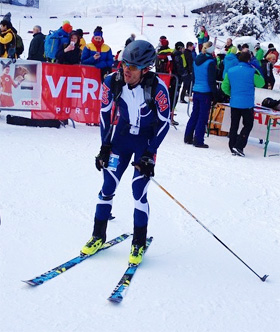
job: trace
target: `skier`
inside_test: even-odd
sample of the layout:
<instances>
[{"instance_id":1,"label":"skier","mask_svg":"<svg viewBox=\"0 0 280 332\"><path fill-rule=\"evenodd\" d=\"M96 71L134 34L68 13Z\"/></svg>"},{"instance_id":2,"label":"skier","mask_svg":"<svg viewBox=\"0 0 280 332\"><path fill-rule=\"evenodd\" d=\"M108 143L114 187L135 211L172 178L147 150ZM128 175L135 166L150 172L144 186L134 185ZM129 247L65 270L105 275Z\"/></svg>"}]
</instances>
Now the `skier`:
<instances>
[{"instance_id":1,"label":"skier","mask_svg":"<svg viewBox=\"0 0 280 332\"><path fill-rule=\"evenodd\" d=\"M134 231L132 245L129 260L129 264L139 264L142 260L142 256L145 250L147 227L149 215L149 207L147 199L147 189L150 181L150 177L154 176L155 156L159 146L169 130L170 118L169 96L165 84L155 74L150 72L150 68L153 66L156 56L154 48L148 41L136 40L128 45L123 52L122 60L123 76L121 71L116 74L111 74L106 77L103 86L102 106L100 114L101 136L102 145L99 153L96 158L96 167L99 171L103 168L104 182L99 195L99 201L96 207L93 232L92 236L80 252L84 254L91 255L100 249L105 241L107 224L112 207L112 202L117 186L133 155L134 157L132 165L135 166L132 184L132 190L135 204L134 213ZM114 130L110 124L113 101L115 99L117 108L115 112L120 115ZM155 84L153 84L151 95L155 95L153 103L148 103L144 96L149 90L147 86L153 76ZM115 87L120 84L120 89L117 94Z\"/></svg>"}]
</instances>

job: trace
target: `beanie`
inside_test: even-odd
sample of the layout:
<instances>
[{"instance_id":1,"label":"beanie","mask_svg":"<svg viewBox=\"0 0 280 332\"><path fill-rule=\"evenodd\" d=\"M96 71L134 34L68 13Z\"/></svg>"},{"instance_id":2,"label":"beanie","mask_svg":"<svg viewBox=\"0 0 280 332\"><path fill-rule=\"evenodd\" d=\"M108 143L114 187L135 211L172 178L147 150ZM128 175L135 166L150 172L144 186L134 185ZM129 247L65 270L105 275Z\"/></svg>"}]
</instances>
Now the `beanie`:
<instances>
[{"instance_id":1,"label":"beanie","mask_svg":"<svg viewBox=\"0 0 280 332\"><path fill-rule=\"evenodd\" d=\"M81 29L76 29L76 31L80 37L83 37L83 30Z\"/></svg>"},{"instance_id":2,"label":"beanie","mask_svg":"<svg viewBox=\"0 0 280 332\"><path fill-rule=\"evenodd\" d=\"M274 48L274 46L271 42L268 46L268 48Z\"/></svg>"},{"instance_id":3,"label":"beanie","mask_svg":"<svg viewBox=\"0 0 280 332\"><path fill-rule=\"evenodd\" d=\"M64 20L62 24L63 25L67 23L70 24L70 21L68 20Z\"/></svg>"},{"instance_id":4,"label":"beanie","mask_svg":"<svg viewBox=\"0 0 280 332\"><path fill-rule=\"evenodd\" d=\"M103 36L102 27L98 26L97 26L94 31L93 35L95 36L99 36L103 38Z\"/></svg>"},{"instance_id":5,"label":"beanie","mask_svg":"<svg viewBox=\"0 0 280 332\"><path fill-rule=\"evenodd\" d=\"M180 41L175 44L175 49L177 50L181 50L179 49L184 48L184 43Z\"/></svg>"},{"instance_id":6,"label":"beanie","mask_svg":"<svg viewBox=\"0 0 280 332\"><path fill-rule=\"evenodd\" d=\"M62 28L65 32L70 33L71 33L72 29L72 26L68 23L64 23L66 24L63 24Z\"/></svg>"},{"instance_id":7,"label":"beanie","mask_svg":"<svg viewBox=\"0 0 280 332\"><path fill-rule=\"evenodd\" d=\"M11 22L11 13L9 12L3 16L3 20Z\"/></svg>"},{"instance_id":8,"label":"beanie","mask_svg":"<svg viewBox=\"0 0 280 332\"><path fill-rule=\"evenodd\" d=\"M169 45L169 41L167 39L163 39L160 41L161 45L165 47Z\"/></svg>"}]
</instances>

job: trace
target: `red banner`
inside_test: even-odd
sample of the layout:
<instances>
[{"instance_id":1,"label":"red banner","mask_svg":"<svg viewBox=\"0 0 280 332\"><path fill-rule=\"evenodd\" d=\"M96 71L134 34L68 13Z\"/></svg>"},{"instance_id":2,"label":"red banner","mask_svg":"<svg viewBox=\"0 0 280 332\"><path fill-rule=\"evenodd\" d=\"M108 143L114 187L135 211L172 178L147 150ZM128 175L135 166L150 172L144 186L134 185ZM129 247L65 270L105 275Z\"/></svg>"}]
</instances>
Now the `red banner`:
<instances>
[{"instance_id":1,"label":"red banner","mask_svg":"<svg viewBox=\"0 0 280 332\"><path fill-rule=\"evenodd\" d=\"M41 119L58 119L62 120L70 118L77 122L92 123L99 124L99 114L101 106L101 89L100 70L93 67L81 65L60 65L47 63L43 63L42 70L42 107L40 111L32 111L32 118Z\"/></svg>"},{"instance_id":2,"label":"red banner","mask_svg":"<svg viewBox=\"0 0 280 332\"><path fill-rule=\"evenodd\" d=\"M46 63L42 63L42 81L37 83L42 86L41 105L41 110L32 110L32 118L39 119L55 119L64 120L70 118L77 122L99 124L100 120L100 112L102 95L101 82L101 75L100 70L90 66L78 65L66 65ZM169 87L171 75L168 74L159 74L159 76Z\"/></svg>"}]
</instances>

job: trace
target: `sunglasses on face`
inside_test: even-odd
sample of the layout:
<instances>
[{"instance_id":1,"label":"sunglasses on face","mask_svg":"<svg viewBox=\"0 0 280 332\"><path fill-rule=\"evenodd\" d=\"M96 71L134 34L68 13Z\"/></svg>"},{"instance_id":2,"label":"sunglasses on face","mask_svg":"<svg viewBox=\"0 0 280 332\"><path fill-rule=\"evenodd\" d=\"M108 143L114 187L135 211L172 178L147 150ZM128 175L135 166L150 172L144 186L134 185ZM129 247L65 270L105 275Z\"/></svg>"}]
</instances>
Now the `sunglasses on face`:
<instances>
[{"instance_id":1,"label":"sunglasses on face","mask_svg":"<svg viewBox=\"0 0 280 332\"><path fill-rule=\"evenodd\" d=\"M145 68L146 68L146 67L134 65L128 63L124 61L122 61L122 66L124 69L127 68L131 71L141 70Z\"/></svg>"}]
</instances>

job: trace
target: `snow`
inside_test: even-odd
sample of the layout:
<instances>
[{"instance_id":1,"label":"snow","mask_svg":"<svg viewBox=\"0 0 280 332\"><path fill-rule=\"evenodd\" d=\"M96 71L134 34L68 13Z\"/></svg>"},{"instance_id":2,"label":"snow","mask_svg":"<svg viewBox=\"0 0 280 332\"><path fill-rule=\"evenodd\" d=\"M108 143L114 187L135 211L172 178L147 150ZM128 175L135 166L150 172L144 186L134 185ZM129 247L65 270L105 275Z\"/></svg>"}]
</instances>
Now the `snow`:
<instances>
[{"instance_id":1,"label":"snow","mask_svg":"<svg viewBox=\"0 0 280 332\"><path fill-rule=\"evenodd\" d=\"M1 270L0 332L101 331L153 331L246 332L279 331L280 287L280 239L279 216L280 211L279 156L263 158L263 146L254 139L250 139L243 158L233 157L229 152L226 137L211 136L205 140L210 145L210 149L197 149L182 142L187 118L186 105L178 103L176 120L180 123L176 130L171 128L158 153L155 179L190 212L261 276L270 275L264 283L245 266L158 187L152 182L149 188L150 215L149 234L154 236L154 240L137 272L121 305L113 305L106 300L126 269L131 240L126 241L89 259L80 265L37 288L33 288L21 282L46 271L77 255L91 234L97 196L102 183L102 175L94 168L94 161L100 145L99 128L77 124L76 129L69 126L59 129L7 126L5 118L9 112L0 112L1 171L0 212L1 216L0 237L1 248L0 252ZM129 34L133 32L156 45L160 35L166 34L172 45L179 40L195 40L192 26L196 16L175 18L165 17L158 20L152 17L144 21L156 23L154 27L144 27L144 34L141 36L141 18L125 17L119 20L111 17L74 19L68 16L72 24L92 32L96 25L103 25L105 40L115 52L122 47ZM132 166L123 177L114 200L113 214L117 217L108 224L108 239L132 230L133 201L131 191ZM40 22L44 31L60 26L65 11L74 13L74 8L84 8L85 1L65 6L65 1L56 2L57 6L48 10L58 14L59 20L43 18L44 12L21 8L18 13L12 12L12 21L19 25L26 40L32 36L24 33ZM280 153L280 144L270 143L269 154ZM102 1L106 8L119 6L119 1ZM22 19L23 11L30 12L34 19ZM174 22L175 28L167 29L169 22ZM167 10L168 5L162 0L160 5ZM183 21L190 26L186 29L181 28ZM47 8L47 1L41 1L43 9ZM173 0L174 8L182 2Z\"/></svg>"}]
</instances>

